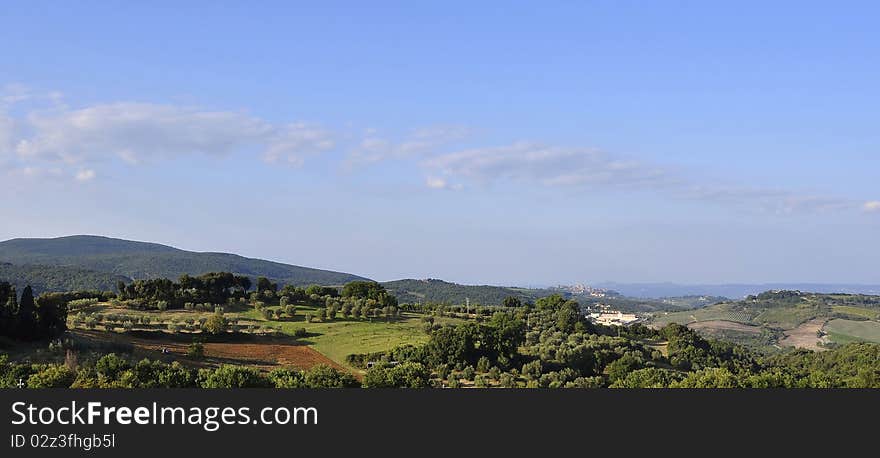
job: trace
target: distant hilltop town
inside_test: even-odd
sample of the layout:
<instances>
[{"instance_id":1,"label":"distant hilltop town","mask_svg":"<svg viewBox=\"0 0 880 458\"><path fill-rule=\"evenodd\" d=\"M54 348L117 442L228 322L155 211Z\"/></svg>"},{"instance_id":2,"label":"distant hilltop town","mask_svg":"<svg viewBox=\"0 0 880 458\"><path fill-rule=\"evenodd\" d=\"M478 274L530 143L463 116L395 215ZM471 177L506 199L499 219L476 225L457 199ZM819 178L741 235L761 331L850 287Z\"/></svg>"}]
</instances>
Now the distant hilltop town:
<instances>
[{"instance_id":1,"label":"distant hilltop town","mask_svg":"<svg viewBox=\"0 0 880 458\"><path fill-rule=\"evenodd\" d=\"M566 292L573 295L594 297L598 298L615 297L621 295L617 292L612 290L601 288L596 288L582 284L578 284L574 285L559 285L552 289Z\"/></svg>"}]
</instances>

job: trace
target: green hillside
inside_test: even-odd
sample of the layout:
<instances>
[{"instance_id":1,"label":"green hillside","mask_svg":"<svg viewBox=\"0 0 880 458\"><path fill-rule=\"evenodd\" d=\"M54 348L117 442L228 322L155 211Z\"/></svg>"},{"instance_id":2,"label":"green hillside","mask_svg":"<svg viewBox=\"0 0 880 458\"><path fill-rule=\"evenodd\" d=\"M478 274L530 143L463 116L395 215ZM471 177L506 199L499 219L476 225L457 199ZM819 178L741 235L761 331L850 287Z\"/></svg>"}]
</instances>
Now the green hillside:
<instances>
[{"instance_id":1,"label":"green hillside","mask_svg":"<svg viewBox=\"0 0 880 458\"><path fill-rule=\"evenodd\" d=\"M124 276L92 271L75 267L61 266L29 265L15 265L7 263L0 263L0 280L15 285L19 292L27 285L31 285L36 293L51 291L55 292L81 290L114 290L117 281L130 281L130 279Z\"/></svg>"},{"instance_id":2,"label":"green hillside","mask_svg":"<svg viewBox=\"0 0 880 458\"><path fill-rule=\"evenodd\" d=\"M217 271L225 271L248 276L265 276L280 283L298 285L318 284L323 285L338 285L365 278L350 274L310 268L245 257L227 253L193 252L153 243L137 242L104 237L80 235L48 239L16 239L0 242L0 261L20 265L64 266L138 279L160 277L175 279L184 273L194 275Z\"/></svg>"}]
</instances>

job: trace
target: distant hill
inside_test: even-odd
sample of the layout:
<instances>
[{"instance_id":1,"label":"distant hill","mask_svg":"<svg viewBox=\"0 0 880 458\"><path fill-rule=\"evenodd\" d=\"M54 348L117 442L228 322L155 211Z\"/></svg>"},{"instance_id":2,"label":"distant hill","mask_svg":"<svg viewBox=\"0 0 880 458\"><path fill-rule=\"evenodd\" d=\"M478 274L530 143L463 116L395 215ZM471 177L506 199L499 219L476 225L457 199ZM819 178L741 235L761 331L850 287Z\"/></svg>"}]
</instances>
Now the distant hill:
<instances>
[{"instance_id":1,"label":"distant hill","mask_svg":"<svg viewBox=\"0 0 880 458\"><path fill-rule=\"evenodd\" d=\"M418 280L412 278L381 283L396 296L401 303L425 303L464 304L466 298L470 300L471 304L490 305L501 305L504 299L509 296L518 297L524 302L551 295L555 292L543 289L534 289L481 285L463 285L435 279Z\"/></svg>"},{"instance_id":2,"label":"distant hill","mask_svg":"<svg viewBox=\"0 0 880 458\"><path fill-rule=\"evenodd\" d=\"M102 290L113 290L118 280L130 281L130 279L124 276L92 271L75 267L63 266L28 265L15 265L7 263L0 263L0 281L5 281L15 285L19 292L27 285L31 285L35 293L54 291L89 290L93 289Z\"/></svg>"},{"instance_id":3,"label":"distant hill","mask_svg":"<svg viewBox=\"0 0 880 458\"><path fill-rule=\"evenodd\" d=\"M138 242L98 236L77 235L65 237L45 239L20 238L0 242L0 262L8 262L17 266L34 265L68 267L133 279L156 278L176 279L183 274L197 275L214 271L226 271L254 277L265 276L280 283L298 285L340 285L355 280L364 280L365 278L351 274L291 265L225 253L201 252L192 252L154 243ZM95 288L104 280L81 271L83 278L90 278Z\"/></svg>"},{"instance_id":4,"label":"distant hill","mask_svg":"<svg viewBox=\"0 0 880 458\"><path fill-rule=\"evenodd\" d=\"M659 312L652 314L651 325L658 327L671 323L686 325L707 336L769 350L787 346L794 346L815 349L856 341L880 342L880 296L856 294L830 294L795 291L767 291L741 300L721 302L693 310L674 312Z\"/></svg>"},{"instance_id":5,"label":"distant hill","mask_svg":"<svg viewBox=\"0 0 880 458\"><path fill-rule=\"evenodd\" d=\"M554 294L559 294L566 298L575 300L584 306L594 306L600 304L625 312L648 312L664 310L673 311L697 308L713 303L715 298L681 298L645 299L617 296L600 298L587 295L577 295L557 289L539 289L482 285L463 285L435 279L418 280L406 279L381 283L403 303L436 303L460 305L465 303L465 298L469 299L472 305L476 304L490 306L502 304L504 299L509 296L517 297L523 302L531 301Z\"/></svg>"},{"instance_id":6,"label":"distant hill","mask_svg":"<svg viewBox=\"0 0 880 458\"><path fill-rule=\"evenodd\" d=\"M796 290L820 293L871 294L880 294L880 285L838 284L792 283L744 284L699 284L693 285L669 283L622 283L609 282L598 284L599 287L612 289L626 296L645 298L658 298L688 296L718 296L732 298L743 298L749 295L755 295L765 291L778 290Z\"/></svg>"}]
</instances>

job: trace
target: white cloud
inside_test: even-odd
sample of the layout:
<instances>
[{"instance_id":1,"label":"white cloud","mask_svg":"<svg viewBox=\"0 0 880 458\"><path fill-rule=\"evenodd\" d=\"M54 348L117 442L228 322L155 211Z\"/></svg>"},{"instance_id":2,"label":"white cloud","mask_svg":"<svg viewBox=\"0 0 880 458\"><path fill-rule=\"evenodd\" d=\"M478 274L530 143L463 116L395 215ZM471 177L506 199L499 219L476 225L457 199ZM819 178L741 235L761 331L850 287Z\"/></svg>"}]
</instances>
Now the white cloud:
<instances>
[{"instance_id":1,"label":"white cloud","mask_svg":"<svg viewBox=\"0 0 880 458\"><path fill-rule=\"evenodd\" d=\"M14 120L10 117L1 112L0 113L0 158L3 158L3 151L11 151L14 138Z\"/></svg>"},{"instance_id":2,"label":"white cloud","mask_svg":"<svg viewBox=\"0 0 880 458\"><path fill-rule=\"evenodd\" d=\"M451 190L456 191L462 189L462 185L450 183L446 180L442 178L428 177L425 182L425 185L429 188L434 189Z\"/></svg>"},{"instance_id":3,"label":"white cloud","mask_svg":"<svg viewBox=\"0 0 880 458\"><path fill-rule=\"evenodd\" d=\"M626 186L660 186L669 184L674 180L661 169L614 157L594 149L549 147L532 143L520 142L505 146L470 149L431 157L423 161L422 165L433 173L485 183L500 180L510 180L520 182L533 182L548 186L577 186L581 185Z\"/></svg>"},{"instance_id":4,"label":"white cloud","mask_svg":"<svg viewBox=\"0 0 880 458\"><path fill-rule=\"evenodd\" d=\"M696 199L734 206L743 206L781 213L816 211L861 210L880 213L880 201L861 201L744 185L727 186L702 179L688 179L668 168L611 154L592 148L547 146L537 143L519 142L506 145L462 149L462 143L474 133L464 126L437 126L415 129L396 139L383 138L374 128L339 135L315 125L302 122L278 124L238 111L209 110L197 107L162 104L119 102L72 108L65 105L60 93L39 93L21 85L9 85L0 89L0 169L25 177L70 177L81 182L93 180L101 171L101 164L115 160L136 164L196 154L215 157L238 153L252 154L272 163L300 166L311 156L339 148L338 139L361 138L355 146L343 145L349 152L343 163L349 167L386 161L398 161L420 166L426 175L425 186L434 189L458 190L468 184L515 182L520 185L565 188L629 189L662 193L679 199Z\"/></svg>"},{"instance_id":5,"label":"white cloud","mask_svg":"<svg viewBox=\"0 0 880 458\"><path fill-rule=\"evenodd\" d=\"M436 149L464 139L471 135L472 130L464 126L432 126L413 130L400 141L394 142L384 138L378 137L375 129L368 130L368 134L350 154L346 160L346 166L351 167L356 165L371 164L387 160L399 160L436 152Z\"/></svg>"},{"instance_id":6,"label":"white cloud","mask_svg":"<svg viewBox=\"0 0 880 458\"><path fill-rule=\"evenodd\" d=\"M16 83L11 83L3 86L0 90L0 106L8 106L25 101L33 97L33 95L28 87L24 85Z\"/></svg>"},{"instance_id":7,"label":"white cloud","mask_svg":"<svg viewBox=\"0 0 880 458\"><path fill-rule=\"evenodd\" d=\"M4 84L0 90L0 108L7 108L28 102L48 102L54 106L60 106L61 102L63 98L63 94L57 91L53 91L44 93L35 91L28 86L18 83Z\"/></svg>"},{"instance_id":8,"label":"white cloud","mask_svg":"<svg viewBox=\"0 0 880 458\"><path fill-rule=\"evenodd\" d=\"M0 165L6 169L52 165L62 165L74 170L81 169L86 165L117 159L132 165L186 155L199 154L218 157L238 152L260 154L265 161L300 166L309 155L329 151L336 146L332 132L304 123L274 124L254 116L234 111L208 110L196 107L159 104L121 102L95 105L73 109L57 103L39 110L16 110L21 113L14 119L0 110ZM21 101L32 98L25 87L2 91L5 101ZM55 100L61 96L56 93L39 96L40 100Z\"/></svg>"},{"instance_id":9,"label":"white cloud","mask_svg":"<svg viewBox=\"0 0 880 458\"><path fill-rule=\"evenodd\" d=\"M411 138L443 144L465 139L473 134L473 129L462 125L438 125L414 129L411 133Z\"/></svg>"},{"instance_id":10,"label":"white cloud","mask_svg":"<svg viewBox=\"0 0 880 458\"><path fill-rule=\"evenodd\" d=\"M211 155L222 155L264 141L273 131L272 126L256 118L234 112L210 111L178 106L135 103L114 103L73 110L34 113L28 116L27 123L33 134L20 140L16 146L16 154L25 159L40 159L74 164L110 156L119 157L131 163L177 155L199 153Z\"/></svg>"},{"instance_id":11,"label":"white cloud","mask_svg":"<svg viewBox=\"0 0 880 458\"><path fill-rule=\"evenodd\" d=\"M330 132L302 123L288 124L280 129L271 137L264 155L265 160L272 163L282 161L292 165L301 166L306 156L331 150L336 146L333 136Z\"/></svg>"},{"instance_id":12,"label":"white cloud","mask_svg":"<svg viewBox=\"0 0 880 458\"><path fill-rule=\"evenodd\" d=\"M84 169L77 172L75 176L75 179L80 182L85 182L90 181L96 177L96 171L89 169Z\"/></svg>"},{"instance_id":13,"label":"white cloud","mask_svg":"<svg viewBox=\"0 0 880 458\"><path fill-rule=\"evenodd\" d=\"M57 179L63 176L64 172L61 168L55 167L22 166L11 164L5 168L7 176L20 177L31 179L39 179L48 178Z\"/></svg>"},{"instance_id":14,"label":"white cloud","mask_svg":"<svg viewBox=\"0 0 880 458\"><path fill-rule=\"evenodd\" d=\"M426 180L426 186L433 189L446 189L447 185L446 179L429 177Z\"/></svg>"},{"instance_id":15,"label":"white cloud","mask_svg":"<svg viewBox=\"0 0 880 458\"><path fill-rule=\"evenodd\" d=\"M841 211L858 208L859 204L849 199L805 194L787 190L742 186L726 186L719 184L705 184L681 176L665 168L617 156L594 149L555 147L526 142L520 142L504 146L468 149L429 157L420 163L431 178L426 183L429 188L448 188L450 182L458 182L457 186L462 187L461 181L486 184L508 181L524 185L577 188L629 189L655 193L661 192L678 199L695 199L783 214L790 213ZM865 204L865 210L880 211L880 202Z\"/></svg>"}]
</instances>

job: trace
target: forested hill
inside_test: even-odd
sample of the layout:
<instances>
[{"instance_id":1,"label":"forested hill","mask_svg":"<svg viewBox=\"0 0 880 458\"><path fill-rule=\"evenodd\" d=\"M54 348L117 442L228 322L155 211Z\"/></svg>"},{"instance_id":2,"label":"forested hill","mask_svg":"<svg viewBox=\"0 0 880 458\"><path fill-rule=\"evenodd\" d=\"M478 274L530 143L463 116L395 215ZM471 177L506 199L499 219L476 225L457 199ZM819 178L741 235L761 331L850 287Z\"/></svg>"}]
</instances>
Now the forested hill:
<instances>
[{"instance_id":1,"label":"forested hill","mask_svg":"<svg viewBox=\"0 0 880 458\"><path fill-rule=\"evenodd\" d=\"M132 241L96 236L79 235L47 239L16 239L0 242L0 262L12 263L17 266L36 265L72 267L89 271L137 279L152 278L166 278L175 279L184 274L197 275L209 272L224 271L242 275L267 277L282 284L303 285L315 284L324 285L340 285L355 280L365 280L361 277L346 273L310 268L245 257L228 253L192 252L158 244ZM92 286L98 289L100 281L96 281Z\"/></svg>"},{"instance_id":2,"label":"forested hill","mask_svg":"<svg viewBox=\"0 0 880 458\"><path fill-rule=\"evenodd\" d=\"M556 292L543 289L534 289L481 285L463 285L435 279L418 280L414 279L404 279L381 283L403 303L419 303L464 304L467 297L472 304L491 305L501 305L504 299L509 296L517 297L523 302L551 295Z\"/></svg>"},{"instance_id":3,"label":"forested hill","mask_svg":"<svg viewBox=\"0 0 880 458\"><path fill-rule=\"evenodd\" d=\"M51 291L98 290L114 290L117 281L131 281L128 277L101 272L97 272L75 267L63 266L29 265L16 265L0 262L0 281L5 281L15 286L19 292L27 285L31 285L36 294Z\"/></svg>"}]
</instances>

